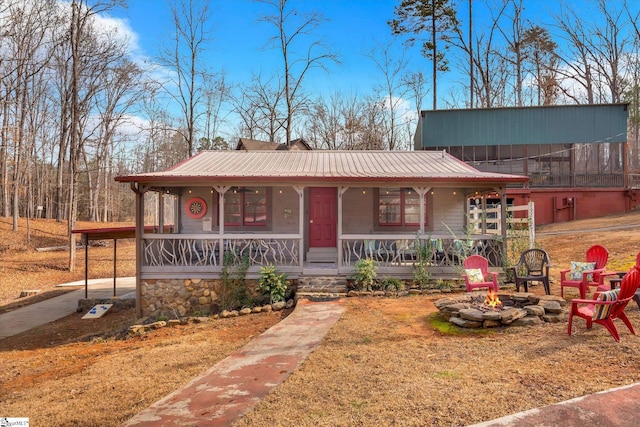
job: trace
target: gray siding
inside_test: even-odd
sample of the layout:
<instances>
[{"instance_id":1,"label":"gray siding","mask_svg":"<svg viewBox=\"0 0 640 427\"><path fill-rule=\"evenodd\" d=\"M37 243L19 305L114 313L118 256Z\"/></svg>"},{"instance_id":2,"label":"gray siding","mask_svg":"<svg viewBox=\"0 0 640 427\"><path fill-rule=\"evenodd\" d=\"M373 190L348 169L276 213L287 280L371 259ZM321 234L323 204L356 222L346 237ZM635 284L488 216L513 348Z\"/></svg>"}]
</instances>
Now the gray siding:
<instances>
[{"instance_id":1,"label":"gray siding","mask_svg":"<svg viewBox=\"0 0 640 427\"><path fill-rule=\"evenodd\" d=\"M343 233L348 234L364 234L373 233L374 223L374 212L373 189L369 188L349 188L343 195Z\"/></svg>"},{"instance_id":2,"label":"gray siding","mask_svg":"<svg viewBox=\"0 0 640 427\"><path fill-rule=\"evenodd\" d=\"M206 222L207 219L211 221L212 233L217 233L217 228L216 224L217 216L217 203L213 203L217 197L217 193L211 193L209 189L199 188L193 188L191 194L186 192L180 196L178 205L179 211L180 228L179 229L181 234L186 234L209 233L209 231L204 231L203 226ZM206 201L207 209L206 213L203 218L196 219L192 218L185 213L185 203L193 197L199 197Z\"/></svg>"},{"instance_id":3,"label":"gray siding","mask_svg":"<svg viewBox=\"0 0 640 427\"><path fill-rule=\"evenodd\" d=\"M291 187L274 187L272 190L271 210L272 226L273 233L282 233L293 234L299 232L299 197L297 192Z\"/></svg>"},{"instance_id":4,"label":"gray siding","mask_svg":"<svg viewBox=\"0 0 640 427\"><path fill-rule=\"evenodd\" d=\"M433 234L450 234L450 230L454 232L459 238L462 234L466 224L465 209L466 198L462 191L451 189L434 189L431 201L432 208L431 209L432 215L429 228ZM455 190L456 195L452 194Z\"/></svg>"}]
</instances>

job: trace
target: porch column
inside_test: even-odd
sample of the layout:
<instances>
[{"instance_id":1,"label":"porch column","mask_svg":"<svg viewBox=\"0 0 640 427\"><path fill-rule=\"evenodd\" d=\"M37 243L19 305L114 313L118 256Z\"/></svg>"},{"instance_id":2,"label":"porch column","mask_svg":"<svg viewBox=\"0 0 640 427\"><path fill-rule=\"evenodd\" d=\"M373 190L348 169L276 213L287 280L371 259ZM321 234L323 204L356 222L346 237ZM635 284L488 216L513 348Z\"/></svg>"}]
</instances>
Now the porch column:
<instances>
[{"instance_id":1,"label":"porch column","mask_svg":"<svg viewBox=\"0 0 640 427\"><path fill-rule=\"evenodd\" d=\"M161 233L160 234L164 233L164 226L165 220L164 213L164 191L159 191L158 194L158 207L157 205L158 213L158 228L159 226L158 233Z\"/></svg>"},{"instance_id":2,"label":"porch column","mask_svg":"<svg viewBox=\"0 0 640 427\"><path fill-rule=\"evenodd\" d=\"M482 195L481 202L481 234L484 234L483 235L487 233L487 209L486 198L488 194L486 193Z\"/></svg>"},{"instance_id":3,"label":"porch column","mask_svg":"<svg viewBox=\"0 0 640 427\"><path fill-rule=\"evenodd\" d=\"M299 242L299 258L300 268L303 269L304 267L304 213L304 186L293 186L293 189L298 193L299 197L299 233L300 237Z\"/></svg>"},{"instance_id":4,"label":"porch column","mask_svg":"<svg viewBox=\"0 0 640 427\"><path fill-rule=\"evenodd\" d=\"M425 229L424 225L426 216L425 205L426 196L432 187L413 187L413 190L419 195L420 205L420 228L419 232L420 234L420 239L424 239Z\"/></svg>"},{"instance_id":5,"label":"porch column","mask_svg":"<svg viewBox=\"0 0 640 427\"><path fill-rule=\"evenodd\" d=\"M136 209L135 213L136 217L135 221L136 227L135 233L136 249L136 254L135 258L136 262L136 317L142 317L141 297L141 272L142 262L144 255L143 235L144 233L144 195L148 189L147 187L143 186L136 182L131 182L130 186L136 195Z\"/></svg>"},{"instance_id":6,"label":"porch column","mask_svg":"<svg viewBox=\"0 0 640 427\"><path fill-rule=\"evenodd\" d=\"M224 197L225 193L229 190L230 186L214 186L215 191L219 194L219 211L218 215L219 221L219 263L220 267L224 267L224 203Z\"/></svg>"},{"instance_id":7,"label":"porch column","mask_svg":"<svg viewBox=\"0 0 640 427\"><path fill-rule=\"evenodd\" d=\"M507 211L507 207L506 188L498 188L497 191L500 196L501 200L501 206L500 210L501 214L502 243L502 254L503 256L507 254L508 244L508 234Z\"/></svg>"},{"instance_id":8,"label":"porch column","mask_svg":"<svg viewBox=\"0 0 640 427\"><path fill-rule=\"evenodd\" d=\"M350 188L345 186L346 187L338 187L338 204L337 211L338 209L337 237L338 261L337 266L338 268L342 267L343 253L342 236L343 238L343 194Z\"/></svg>"}]
</instances>

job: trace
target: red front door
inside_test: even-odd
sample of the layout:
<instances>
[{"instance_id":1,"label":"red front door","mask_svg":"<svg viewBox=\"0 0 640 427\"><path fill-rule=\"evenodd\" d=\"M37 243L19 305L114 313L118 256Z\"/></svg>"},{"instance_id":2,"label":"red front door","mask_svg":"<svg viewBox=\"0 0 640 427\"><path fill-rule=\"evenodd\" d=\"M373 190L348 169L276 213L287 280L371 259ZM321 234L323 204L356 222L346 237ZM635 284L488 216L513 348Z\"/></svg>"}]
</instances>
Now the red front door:
<instances>
[{"instance_id":1,"label":"red front door","mask_svg":"<svg viewBox=\"0 0 640 427\"><path fill-rule=\"evenodd\" d=\"M309 188L310 200L309 227L309 243L310 247L336 247L337 231L337 188Z\"/></svg>"}]
</instances>

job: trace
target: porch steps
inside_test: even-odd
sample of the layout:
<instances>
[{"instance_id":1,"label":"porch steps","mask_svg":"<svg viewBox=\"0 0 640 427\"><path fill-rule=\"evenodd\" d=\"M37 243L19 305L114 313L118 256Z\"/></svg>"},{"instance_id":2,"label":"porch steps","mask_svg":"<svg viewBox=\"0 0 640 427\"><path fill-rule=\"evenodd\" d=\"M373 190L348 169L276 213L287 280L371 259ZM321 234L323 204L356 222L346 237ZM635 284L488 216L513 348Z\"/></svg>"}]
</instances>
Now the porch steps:
<instances>
[{"instance_id":1,"label":"porch steps","mask_svg":"<svg viewBox=\"0 0 640 427\"><path fill-rule=\"evenodd\" d=\"M306 255L306 261L310 263L317 263L336 262L338 257L338 253L337 248L310 248Z\"/></svg>"},{"instance_id":2,"label":"porch steps","mask_svg":"<svg viewBox=\"0 0 640 427\"><path fill-rule=\"evenodd\" d=\"M298 299L302 298L311 300L312 301L325 301L338 299L342 297L346 297L347 291L347 279L343 277L327 276L302 276L298 278L298 285L296 293L296 298Z\"/></svg>"}]
</instances>

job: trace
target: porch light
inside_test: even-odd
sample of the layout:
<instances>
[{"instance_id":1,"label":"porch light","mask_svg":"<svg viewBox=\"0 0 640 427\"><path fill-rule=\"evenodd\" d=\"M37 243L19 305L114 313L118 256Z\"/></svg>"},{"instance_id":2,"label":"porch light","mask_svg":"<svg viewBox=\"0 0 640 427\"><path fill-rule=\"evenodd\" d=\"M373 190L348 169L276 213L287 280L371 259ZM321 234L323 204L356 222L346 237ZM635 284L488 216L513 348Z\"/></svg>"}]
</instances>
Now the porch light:
<instances>
[{"instance_id":1,"label":"porch light","mask_svg":"<svg viewBox=\"0 0 640 427\"><path fill-rule=\"evenodd\" d=\"M363 189L362 194L366 194L366 190L364 190Z\"/></svg>"},{"instance_id":2,"label":"porch light","mask_svg":"<svg viewBox=\"0 0 640 427\"><path fill-rule=\"evenodd\" d=\"M210 191L211 195L212 194L214 193L214 189L212 188Z\"/></svg>"},{"instance_id":3,"label":"porch light","mask_svg":"<svg viewBox=\"0 0 640 427\"><path fill-rule=\"evenodd\" d=\"M456 195L456 191L453 191L453 195Z\"/></svg>"},{"instance_id":4,"label":"porch light","mask_svg":"<svg viewBox=\"0 0 640 427\"><path fill-rule=\"evenodd\" d=\"M429 194L434 195L434 191L430 191L432 192Z\"/></svg>"},{"instance_id":5,"label":"porch light","mask_svg":"<svg viewBox=\"0 0 640 427\"><path fill-rule=\"evenodd\" d=\"M191 188L190 190L189 188L188 193L191 194L192 192Z\"/></svg>"},{"instance_id":6,"label":"porch light","mask_svg":"<svg viewBox=\"0 0 640 427\"><path fill-rule=\"evenodd\" d=\"M283 192L281 188L279 191L279 194L282 194Z\"/></svg>"}]
</instances>

